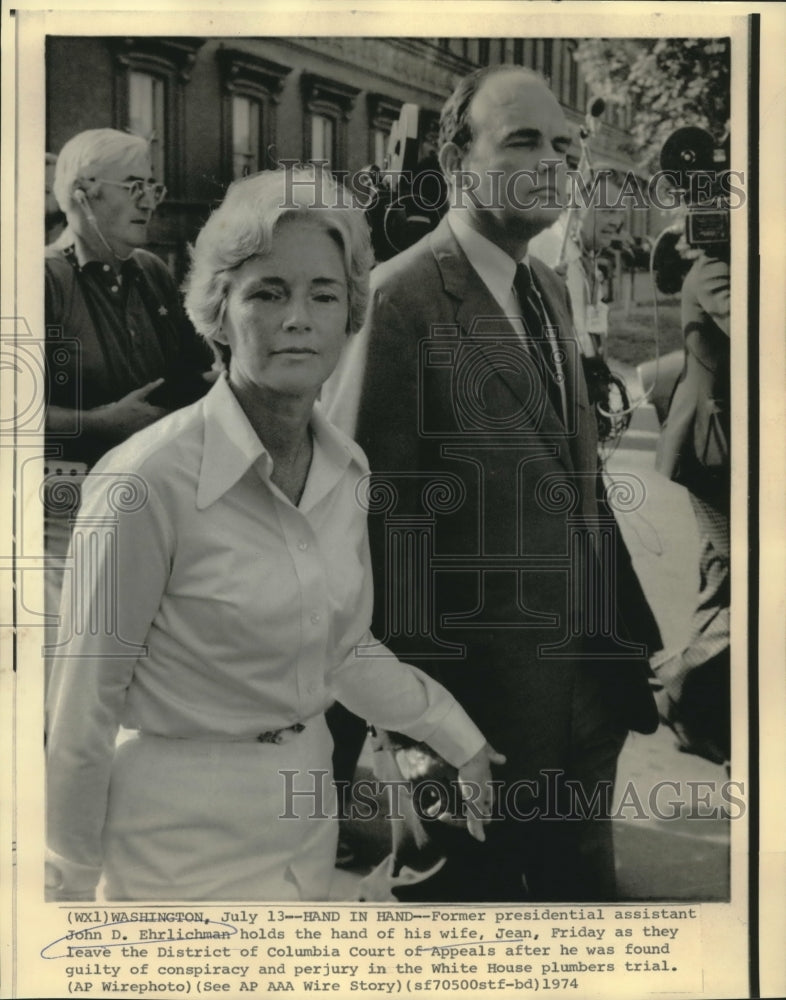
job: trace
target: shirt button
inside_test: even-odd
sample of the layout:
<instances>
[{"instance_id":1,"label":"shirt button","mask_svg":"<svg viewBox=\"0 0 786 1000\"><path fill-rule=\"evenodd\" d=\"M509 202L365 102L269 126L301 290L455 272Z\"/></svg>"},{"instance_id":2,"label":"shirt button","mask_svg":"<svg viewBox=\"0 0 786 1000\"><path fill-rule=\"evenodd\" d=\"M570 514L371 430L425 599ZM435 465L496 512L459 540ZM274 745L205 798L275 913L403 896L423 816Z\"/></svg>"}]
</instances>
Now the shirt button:
<instances>
[{"instance_id":1,"label":"shirt button","mask_svg":"<svg viewBox=\"0 0 786 1000\"><path fill-rule=\"evenodd\" d=\"M308 548L308 542L304 540L301 540L298 544L298 549L301 551L306 551Z\"/></svg>"},{"instance_id":2,"label":"shirt button","mask_svg":"<svg viewBox=\"0 0 786 1000\"><path fill-rule=\"evenodd\" d=\"M104 272L108 272L110 270L110 266L106 264L104 265L103 266L103 270Z\"/></svg>"},{"instance_id":3,"label":"shirt button","mask_svg":"<svg viewBox=\"0 0 786 1000\"><path fill-rule=\"evenodd\" d=\"M112 285L111 287L111 291L116 293L117 291L118 293L119 289L118 285Z\"/></svg>"},{"instance_id":4,"label":"shirt button","mask_svg":"<svg viewBox=\"0 0 786 1000\"><path fill-rule=\"evenodd\" d=\"M321 619L320 613L315 612L310 616L310 620L312 624L318 624Z\"/></svg>"}]
</instances>

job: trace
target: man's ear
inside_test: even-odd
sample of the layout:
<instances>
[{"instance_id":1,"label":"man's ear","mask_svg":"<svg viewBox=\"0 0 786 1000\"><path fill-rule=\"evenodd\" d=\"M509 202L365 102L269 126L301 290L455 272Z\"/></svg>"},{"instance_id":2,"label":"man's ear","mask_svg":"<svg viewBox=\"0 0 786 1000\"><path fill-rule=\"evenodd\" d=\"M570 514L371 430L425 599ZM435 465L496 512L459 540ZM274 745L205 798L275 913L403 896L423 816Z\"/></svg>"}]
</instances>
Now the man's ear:
<instances>
[{"instance_id":1,"label":"man's ear","mask_svg":"<svg viewBox=\"0 0 786 1000\"><path fill-rule=\"evenodd\" d=\"M81 191L89 197L93 197L98 194L100 187L100 181L94 180L87 178L79 177L74 182L72 189L75 193Z\"/></svg>"},{"instance_id":2,"label":"man's ear","mask_svg":"<svg viewBox=\"0 0 786 1000\"><path fill-rule=\"evenodd\" d=\"M441 148L439 152L439 163L444 175L449 181L453 182L454 175L462 170L463 158L463 152L455 142L447 142Z\"/></svg>"}]
</instances>

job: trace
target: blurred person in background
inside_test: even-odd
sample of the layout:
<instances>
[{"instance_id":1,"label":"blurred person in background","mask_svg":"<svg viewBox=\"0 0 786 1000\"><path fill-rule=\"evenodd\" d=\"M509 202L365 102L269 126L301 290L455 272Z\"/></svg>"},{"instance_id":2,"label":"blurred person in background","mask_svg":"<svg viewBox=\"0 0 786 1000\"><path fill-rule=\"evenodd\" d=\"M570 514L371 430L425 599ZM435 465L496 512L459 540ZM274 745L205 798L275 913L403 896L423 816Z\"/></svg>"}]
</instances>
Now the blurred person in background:
<instances>
[{"instance_id":1,"label":"blurred person in background","mask_svg":"<svg viewBox=\"0 0 786 1000\"><path fill-rule=\"evenodd\" d=\"M624 205L618 205L621 190L613 172L607 168L600 168L595 173L603 176L590 205L565 210L552 226L538 234L530 241L529 251L564 277L570 297L574 323L582 353L587 357L604 354L608 323L608 304L612 297L613 258L609 258L613 248L619 248L631 241L626 229L627 214Z\"/></svg>"},{"instance_id":2,"label":"blurred person in background","mask_svg":"<svg viewBox=\"0 0 786 1000\"><path fill-rule=\"evenodd\" d=\"M678 653L656 662L653 667L664 688L657 695L660 715L675 731L681 748L721 764L730 758L730 541L729 528L731 471L730 290L730 260L728 244L712 244L693 251L695 258L682 286L681 318L684 341L684 367L674 391L658 444L655 468L688 490L700 536L699 592L688 644Z\"/></svg>"},{"instance_id":3,"label":"blurred person in background","mask_svg":"<svg viewBox=\"0 0 786 1000\"><path fill-rule=\"evenodd\" d=\"M91 464L110 448L161 417L174 404L170 394L161 391L157 403L149 398L164 379L180 383L187 375L198 376L211 366L210 356L185 319L174 282L161 259L144 249L153 212L167 194L164 186L153 179L147 141L113 129L93 129L78 134L66 143L57 159L53 192L68 222L68 229L45 256L45 318L48 332L49 394L47 402L47 444L59 444L63 458ZM78 349L65 362L57 348L64 339L78 342Z\"/></svg>"}]
</instances>

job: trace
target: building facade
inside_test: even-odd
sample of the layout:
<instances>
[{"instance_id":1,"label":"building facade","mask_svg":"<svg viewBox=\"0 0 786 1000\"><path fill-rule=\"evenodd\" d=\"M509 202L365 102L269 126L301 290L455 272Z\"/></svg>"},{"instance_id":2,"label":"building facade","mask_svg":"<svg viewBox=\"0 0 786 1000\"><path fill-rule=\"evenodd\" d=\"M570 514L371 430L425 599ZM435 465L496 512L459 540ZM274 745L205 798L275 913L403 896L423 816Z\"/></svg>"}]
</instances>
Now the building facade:
<instances>
[{"instance_id":1,"label":"building facade","mask_svg":"<svg viewBox=\"0 0 786 1000\"><path fill-rule=\"evenodd\" d=\"M390 132L404 102L419 105L418 139L422 153L435 143L439 110L457 80L478 66L500 63L520 64L543 72L576 129L584 121L589 94L573 55L576 39L296 37L281 38L115 37L47 37L47 150L57 153L67 139L85 128L116 127L150 138L155 176L166 184L169 195L156 214L151 244L179 278L185 267L185 249L233 179L274 165L281 160L326 159L334 170L355 171L368 164L383 162ZM624 172L633 168L626 151L626 109L610 108L604 114L592 142L595 162ZM628 229L635 237L647 232L647 213L630 211Z\"/></svg>"}]
</instances>

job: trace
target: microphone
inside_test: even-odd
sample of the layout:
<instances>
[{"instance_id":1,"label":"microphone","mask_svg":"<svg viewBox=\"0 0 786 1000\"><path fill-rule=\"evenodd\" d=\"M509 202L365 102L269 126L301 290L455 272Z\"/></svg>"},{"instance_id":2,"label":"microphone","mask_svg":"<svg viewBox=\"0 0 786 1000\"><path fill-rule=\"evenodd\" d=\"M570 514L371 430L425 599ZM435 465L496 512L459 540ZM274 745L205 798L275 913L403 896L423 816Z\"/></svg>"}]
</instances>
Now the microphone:
<instances>
[{"instance_id":1,"label":"microphone","mask_svg":"<svg viewBox=\"0 0 786 1000\"><path fill-rule=\"evenodd\" d=\"M587 109L587 117L598 118L602 115L606 107L606 101L601 97L597 97L593 99L590 99Z\"/></svg>"},{"instance_id":2,"label":"microphone","mask_svg":"<svg viewBox=\"0 0 786 1000\"><path fill-rule=\"evenodd\" d=\"M601 97L590 98L588 103L584 122L580 129L580 134L582 139L586 139L594 133L597 122L606 109L606 101Z\"/></svg>"}]
</instances>

